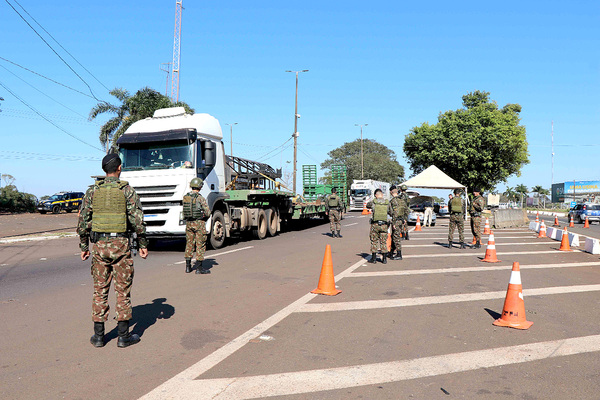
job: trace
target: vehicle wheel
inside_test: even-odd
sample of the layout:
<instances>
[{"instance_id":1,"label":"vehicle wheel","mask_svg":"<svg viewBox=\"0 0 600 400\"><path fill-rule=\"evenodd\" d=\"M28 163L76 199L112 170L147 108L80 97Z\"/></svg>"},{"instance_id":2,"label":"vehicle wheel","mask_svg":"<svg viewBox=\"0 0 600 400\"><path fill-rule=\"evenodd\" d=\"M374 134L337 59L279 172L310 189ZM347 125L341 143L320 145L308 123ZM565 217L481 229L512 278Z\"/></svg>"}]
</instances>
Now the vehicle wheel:
<instances>
[{"instance_id":1,"label":"vehicle wheel","mask_svg":"<svg viewBox=\"0 0 600 400\"><path fill-rule=\"evenodd\" d=\"M52 213L55 214L59 214L60 212L60 207L59 205L55 205L52 209Z\"/></svg>"},{"instance_id":2,"label":"vehicle wheel","mask_svg":"<svg viewBox=\"0 0 600 400\"><path fill-rule=\"evenodd\" d=\"M46 211L39 211L41 215L42 214L46 214Z\"/></svg>"},{"instance_id":3,"label":"vehicle wheel","mask_svg":"<svg viewBox=\"0 0 600 400\"><path fill-rule=\"evenodd\" d=\"M213 249L218 249L224 246L225 241L226 237L225 230L225 225L224 216L222 212L217 210L213 213L212 218L212 226L210 232L210 237L209 241Z\"/></svg>"},{"instance_id":4,"label":"vehicle wheel","mask_svg":"<svg viewBox=\"0 0 600 400\"><path fill-rule=\"evenodd\" d=\"M70 209L66 209L67 214L68 213L70 213L74 210Z\"/></svg>"},{"instance_id":5,"label":"vehicle wheel","mask_svg":"<svg viewBox=\"0 0 600 400\"><path fill-rule=\"evenodd\" d=\"M257 227L253 229L252 233L253 233L254 238L261 240L265 238L266 238L267 234L268 228L267 220L265 210L261 209L260 209L258 213L258 223Z\"/></svg>"},{"instance_id":6,"label":"vehicle wheel","mask_svg":"<svg viewBox=\"0 0 600 400\"><path fill-rule=\"evenodd\" d=\"M278 218L278 214L275 208L270 208L265 211L268 231L269 236L276 236L277 234Z\"/></svg>"}]
</instances>

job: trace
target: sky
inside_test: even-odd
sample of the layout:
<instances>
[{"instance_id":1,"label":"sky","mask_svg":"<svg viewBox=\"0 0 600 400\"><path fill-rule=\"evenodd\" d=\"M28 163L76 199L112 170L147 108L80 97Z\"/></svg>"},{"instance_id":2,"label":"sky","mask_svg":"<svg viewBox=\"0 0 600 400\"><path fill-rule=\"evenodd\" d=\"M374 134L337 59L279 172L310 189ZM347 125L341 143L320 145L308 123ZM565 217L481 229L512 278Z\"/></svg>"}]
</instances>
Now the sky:
<instances>
[{"instance_id":1,"label":"sky","mask_svg":"<svg viewBox=\"0 0 600 400\"><path fill-rule=\"evenodd\" d=\"M230 144L228 123L238 123L233 130L233 155L265 162L291 172L293 151L289 143L274 152L293 134L295 76L284 71L309 69L299 77L298 171L303 164L321 164L332 149L361 137L357 124L366 124L363 137L374 139L394 150L408 177L412 174L402 152L404 136L423 122L436 123L439 112L462 107L461 96L475 90L487 91L500 107L510 102L522 105L521 122L526 128L531 162L523 167L521 176L508 178L508 185L551 186L551 124L554 120L554 182L573 180L600 180L600 170L596 155L600 147L600 58L598 50L600 35L600 3L596 1L412 2L384 1L231 1L183 1L181 52L180 97L197 111L214 115L222 124L226 150ZM107 116L88 122L89 111L100 101L117 102L107 91L119 86L133 93L146 85L164 93L168 77L159 64L172 62L175 1L145 0L66 3L31 0L5 0L0 3L1 48L0 58L0 173L13 175L18 189L40 196L63 190L84 190L92 181L90 176L101 174L99 130ZM11 3L67 63L68 67L12 9ZM59 46L31 17L59 42Z\"/></svg>"}]
</instances>

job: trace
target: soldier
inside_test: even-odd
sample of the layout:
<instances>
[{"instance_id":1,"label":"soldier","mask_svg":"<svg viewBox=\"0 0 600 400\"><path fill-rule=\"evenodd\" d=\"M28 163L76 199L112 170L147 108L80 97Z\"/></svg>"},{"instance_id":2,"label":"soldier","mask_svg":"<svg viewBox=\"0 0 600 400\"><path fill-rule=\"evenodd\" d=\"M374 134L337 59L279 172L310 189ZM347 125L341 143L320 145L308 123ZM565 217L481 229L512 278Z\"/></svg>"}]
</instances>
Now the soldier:
<instances>
[{"instance_id":1,"label":"soldier","mask_svg":"<svg viewBox=\"0 0 600 400\"><path fill-rule=\"evenodd\" d=\"M337 194L336 188L333 188L331 194L328 198L326 202L326 212L329 217L331 234L333 238L342 238L341 233L341 216L343 208L342 200Z\"/></svg>"},{"instance_id":2,"label":"soldier","mask_svg":"<svg viewBox=\"0 0 600 400\"><path fill-rule=\"evenodd\" d=\"M368 202L366 207L373 210L373 215L371 220L370 237L372 258L368 261L371 263L375 263L377 259L377 253L379 249L382 254L382 263L387 264L387 246L388 228L389 226L387 218L390 211L389 208L389 202L383 199L383 193L381 189L375 189L375 199Z\"/></svg>"},{"instance_id":3,"label":"soldier","mask_svg":"<svg viewBox=\"0 0 600 400\"><path fill-rule=\"evenodd\" d=\"M393 254L393 250L390 254L390 259L395 260L402 260L401 235L405 219L406 209L406 205L405 201L399 198L397 187L393 185L390 189L392 197L390 201L390 214L392 218L392 242L396 252L396 255Z\"/></svg>"},{"instance_id":4,"label":"soldier","mask_svg":"<svg viewBox=\"0 0 600 400\"><path fill-rule=\"evenodd\" d=\"M463 249L465 248L464 237L464 202L461 197L461 189L455 189L453 198L449 203L450 220L449 223L449 232L448 236L449 246L450 250L452 248L453 238L454 229L457 228L459 233L460 243L460 248Z\"/></svg>"},{"instance_id":5,"label":"soldier","mask_svg":"<svg viewBox=\"0 0 600 400\"><path fill-rule=\"evenodd\" d=\"M190 273L192 269L191 265L191 261L194 251L196 252L196 274L209 274L211 270L203 267L204 256L206 249L207 232L206 231L206 221L210 215L210 210L204 197L199 193L203 185L203 180L199 178L193 178L190 183L192 191L187 193L183 198L183 212L186 223L186 247L184 256L186 263L186 273Z\"/></svg>"},{"instance_id":6,"label":"soldier","mask_svg":"<svg viewBox=\"0 0 600 400\"><path fill-rule=\"evenodd\" d=\"M474 198L470 205L469 212L471 219L471 227L472 233L476 241L474 248L481 248L481 213L485 207L485 203L484 199L481 194L479 189L473 189Z\"/></svg>"},{"instance_id":7,"label":"soldier","mask_svg":"<svg viewBox=\"0 0 600 400\"><path fill-rule=\"evenodd\" d=\"M81 259L85 261L90 257L89 241L93 242L91 268L94 284L92 311L92 319L94 323L94 334L89 341L96 347L104 347L105 322L108 318L109 309L108 296L111 283L114 277L114 286L117 297L116 310L116 318L118 322L118 337L117 346L121 348L138 343L141 339L138 335L129 333L129 322L132 317L130 294L134 273L129 238L131 230L137 234L140 256L145 259L148 255L146 233L140 201L136 191L125 181L119 180L121 169L121 160L117 154L109 154L102 159L102 168L106 173L106 178L98 181L88 189L83 199L78 224L77 232L80 238Z\"/></svg>"},{"instance_id":8,"label":"soldier","mask_svg":"<svg viewBox=\"0 0 600 400\"><path fill-rule=\"evenodd\" d=\"M405 205L405 209L404 214L402 228L402 235L405 240L409 240L408 225L408 218L410 211L410 200L408 195L406 192L408 188L406 185L401 185L401 192L399 195L400 199L404 201Z\"/></svg>"}]
</instances>

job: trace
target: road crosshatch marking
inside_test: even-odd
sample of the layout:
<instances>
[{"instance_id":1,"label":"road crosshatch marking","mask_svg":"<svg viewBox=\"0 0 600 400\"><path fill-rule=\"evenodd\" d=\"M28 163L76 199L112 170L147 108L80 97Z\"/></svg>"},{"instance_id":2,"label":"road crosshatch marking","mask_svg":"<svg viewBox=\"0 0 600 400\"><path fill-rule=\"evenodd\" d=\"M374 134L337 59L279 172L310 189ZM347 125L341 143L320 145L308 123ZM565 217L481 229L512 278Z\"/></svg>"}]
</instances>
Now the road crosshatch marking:
<instances>
[{"instance_id":1,"label":"road crosshatch marking","mask_svg":"<svg viewBox=\"0 0 600 400\"><path fill-rule=\"evenodd\" d=\"M309 303L319 295L308 293L230 342L146 394L142 399L248 399L309 393L408 380L506 365L517 364L552 358L600 351L600 335L587 336L457 353L397 361L332 368L225 378L201 379L202 375L242 348L253 339L294 313L328 312L377 309L476 301L505 298L506 290L499 291L380 300L354 301L335 301L327 303ZM512 270L510 265L451 267L417 270L364 271L355 272L359 268L367 265L366 259L361 259L334 277L336 283L345 278L380 277ZM591 284L523 289L524 296L582 293L600 291L600 284ZM522 270L600 267L600 261L521 265ZM455 257L462 256L478 257L473 253L407 255L403 258ZM502 254L561 254L555 250L545 251L520 251L502 252ZM506 245L522 245L543 243L533 241L529 243L506 243ZM428 246L408 245L415 248ZM555 242L543 242L550 245Z\"/></svg>"}]
</instances>

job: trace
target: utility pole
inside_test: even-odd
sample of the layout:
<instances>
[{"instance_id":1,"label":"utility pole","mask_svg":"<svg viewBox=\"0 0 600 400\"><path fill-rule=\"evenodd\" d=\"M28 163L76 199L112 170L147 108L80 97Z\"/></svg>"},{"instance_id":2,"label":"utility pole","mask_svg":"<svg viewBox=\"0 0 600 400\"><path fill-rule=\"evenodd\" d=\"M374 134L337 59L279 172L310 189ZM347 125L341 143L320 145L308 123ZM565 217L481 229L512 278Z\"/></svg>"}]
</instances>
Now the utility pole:
<instances>
[{"instance_id":1,"label":"utility pole","mask_svg":"<svg viewBox=\"0 0 600 400\"><path fill-rule=\"evenodd\" d=\"M173 102L179 102L179 89L180 67L181 53L180 55L181 45L181 34L182 12L183 7L182 4L182 0L176 0L175 26L174 33L173 59L172 63L171 86L171 98Z\"/></svg>"},{"instance_id":2,"label":"utility pole","mask_svg":"<svg viewBox=\"0 0 600 400\"><path fill-rule=\"evenodd\" d=\"M364 179L364 166L363 147L363 128L364 126L368 126L368 124L355 124L355 126L359 126L360 127L361 135L361 179Z\"/></svg>"},{"instance_id":3,"label":"utility pole","mask_svg":"<svg viewBox=\"0 0 600 400\"><path fill-rule=\"evenodd\" d=\"M233 149L232 151L233 145L232 147L233 142L232 135L233 125L237 125L239 123L235 122L237 123L230 124L228 123L224 124L230 126L230 156L233 156Z\"/></svg>"},{"instance_id":4,"label":"utility pole","mask_svg":"<svg viewBox=\"0 0 600 400\"><path fill-rule=\"evenodd\" d=\"M296 195L297 169L297 139L299 135L297 129L298 119L300 116L298 113L298 77L299 73L304 72L310 71L306 69L307 70L302 70L296 71L286 70L285 72L295 73L296 79L295 104L294 132L292 136L294 139L294 144L293 167L293 194Z\"/></svg>"},{"instance_id":5,"label":"utility pole","mask_svg":"<svg viewBox=\"0 0 600 400\"><path fill-rule=\"evenodd\" d=\"M168 96L168 90L169 76L171 69L171 63L161 63L159 67L161 71L166 72L167 76L166 81L165 96Z\"/></svg>"},{"instance_id":6,"label":"utility pole","mask_svg":"<svg viewBox=\"0 0 600 400\"><path fill-rule=\"evenodd\" d=\"M554 140L553 121L551 121L551 184L554 184Z\"/></svg>"}]
</instances>

